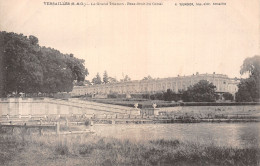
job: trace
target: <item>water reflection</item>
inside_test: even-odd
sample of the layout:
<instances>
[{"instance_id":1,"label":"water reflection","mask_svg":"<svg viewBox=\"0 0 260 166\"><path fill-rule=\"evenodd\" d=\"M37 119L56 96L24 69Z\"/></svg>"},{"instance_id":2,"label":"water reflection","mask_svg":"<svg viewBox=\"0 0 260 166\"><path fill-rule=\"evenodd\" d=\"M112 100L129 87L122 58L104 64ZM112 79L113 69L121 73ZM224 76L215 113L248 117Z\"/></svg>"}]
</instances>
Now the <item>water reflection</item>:
<instances>
[{"instance_id":1,"label":"water reflection","mask_svg":"<svg viewBox=\"0 0 260 166\"><path fill-rule=\"evenodd\" d=\"M97 135L105 137L112 137L120 139L128 139L131 141L147 141L157 139L177 139L182 141L195 142L202 144L212 144L219 146L245 147L250 146L260 146L260 123L208 123L184 124L177 123L173 124L127 124L105 125L95 125L91 127L95 130Z\"/></svg>"}]
</instances>

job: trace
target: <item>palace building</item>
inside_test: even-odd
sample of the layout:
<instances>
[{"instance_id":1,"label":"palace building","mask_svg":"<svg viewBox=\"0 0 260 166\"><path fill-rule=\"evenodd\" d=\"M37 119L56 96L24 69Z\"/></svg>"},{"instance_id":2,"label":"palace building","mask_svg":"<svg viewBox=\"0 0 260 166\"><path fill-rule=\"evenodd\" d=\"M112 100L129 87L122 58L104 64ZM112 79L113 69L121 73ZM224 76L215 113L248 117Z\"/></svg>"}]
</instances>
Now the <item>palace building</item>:
<instances>
[{"instance_id":1,"label":"palace building","mask_svg":"<svg viewBox=\"0 0 260 166\"><path fill-rule=\"evenodd\" d=\"M180 90L187 90L188 87L193 85L197 83L201 80L206 80L212 83L216 86L216 93L223 93L228 92L234 95L238 88L237 86L240 80L236 79L230 78L226 75L220 74L202 74L196 73L198 74L187 76L180 76L176 77L162 78L146 80L137 80L125 82L120 82L94 85L78 86L74 86L73 90L71 93L72 96L76 96L90 94L99 94L104 95L113 93L124 94L144 94L148 93L152 94L158 92L167 91L165 90L170 89L177 93Z\"/></svg>"}]
</instances>

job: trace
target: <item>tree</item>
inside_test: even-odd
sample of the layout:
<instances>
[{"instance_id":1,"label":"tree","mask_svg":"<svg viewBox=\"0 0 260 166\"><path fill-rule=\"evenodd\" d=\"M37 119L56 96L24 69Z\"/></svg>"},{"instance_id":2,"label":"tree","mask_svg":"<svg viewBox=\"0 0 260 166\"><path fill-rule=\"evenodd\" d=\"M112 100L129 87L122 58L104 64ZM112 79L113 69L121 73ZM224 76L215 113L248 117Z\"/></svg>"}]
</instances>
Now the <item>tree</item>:
<instances>
[{"instance_id":1,"label":"tree","mask_svg":"<svg viewBox=\"0 0 260 166\"><path fill-rule=\"evenodd\" d=\"M107 71L104 71L103 78L103 83L107 84L108 83L109 83Z\"/></svg>"},{"instance_id":2,"label":"tree","mask_svg":"<svg viewBox=\"0 0 260 166\"><path fill-rule=\"evenodd\" d=\"M84 84L91 85L93 84L88 80L84 80Z\"/></svg>"},{"instance_id":3,"label":"tree","mask_svg":"<svg viewBox=\"0 0 260 166\"><path fill-rule=\"evenodd\" d=\"M259 55L255 55L257 56L247 58L245 59L242 66L241 67L240 74L242 75L246 73L249 73L251 77L259 77L260 75L259 76L260 72L260 57Z\"/></svg>"},{"instance_id":4,"label":"tree","mask_svg":"<svg viewBox=\"0 0 260 166\"><path fill-rule=\"evenodd\" d=\"M143 78L142 80L152 80L153 79L149 74L148 76Z\"/></svg>"},{"instance_id":5,"label":"tree","mask_svg":"<svg viewBox=\"0 0 260 166\"><path fill-rule=\"evenodd\" d=\"M160 92L150 95L150 99L153 100L164 100L164 96L163 92Z\"/></svg>"},{"instance_id":6,"label":"tree","mask_svg":"<svg viewBox=\"0 0 260 166\"><path fill-rule=\"evenodd\" d=\"M192 102L193 100L193 98L192 87L189 87L186 91L182 90L184 91L181 91L180 95L181 93L181 99L185 102Z\"/></svg>"},{"instance_id":7,"label":"tree","mask_svg":"<svg viewBox=\"0 0 260 166\"><path fill-rule=\"evenodd\" d=\"M166 89L168 90L165 92L163 92L163 100L168 101L178 101L179 99L178 95L170 89Z\"/></svg>"},{"instance_id":8,"label":"tree","mask_svg":"<svg viewBox=\"0 0 260 166\"><path fill-rule=\"evenodd\" d=\"M127 75L122 79L121 78L120 82L124 82L131 81L131 78Z\"/></svg>"},{"instance_id":9,"label":"tree","mask_svg":"<svg viewBox=\"0 0 260 166\"><path fill-rule=\"evenodd\" d=\"M255 57L250 57L245 59L241 67L240 73L241 75L249 73L249 78L241 80L241 81L238 86L238 91L236 94L236 101L240 101L238 102L244 101L248 101L246 102L253 101L259 101L260 95L260 56L253 56Z\"/></svg>"},{"instance_id":10,"label":"tree","mask_svg":"<svg viewBox=\"0 0 260 166\"><path fill-rule=\"evenodd\" d=\"M79 81L75 82L75 84L73 85L78 86L85 86L84 81L80 81L78 82Z\"/></svg>"},{"instance_id":11,"label":"tree","mask_svg":"<svg viewBox=\"0 0 260 166\"><path fill-rule=\"evenodd\" d=\"M45 93L67 92L68 92L72 91L73 87L73 83L75 79L78 82L84 81L86 75L88 75L88 71L84 66L84 60L75 58L72 54L63 54L61 53L57 50L50 48L42 47L41 50L41 56L39 56L42 65L44 76L42 91Z\"/></svg>"},{"instance_id":12,"label":"tree","mask_svg":"<svg viewBox=\"0 0 260 166\"><path fill-rule=\"evenodd\" d=\"M224 99L227 100L232 100L230 101L234 100L234 97L231 93L227 92L223 94Z\"/></svg>"},{"instance_id":13,"label":"tree","mask_svg":"<svg viewBox=\"0 0 260 166\"><path fill-rule=\"evenodd\" d=\"M215 90L216 86L215 86L211 83L210 83L206 80L201 80L196 84L192 86L191 86L185 91L183 91L182 96L182 100L186 102L212 102L216 100L215 97Z\"/></svg>"},{"instance_id":14,"label":"tree","mask_svg":"<svg viewBox=\"0 0 260 166\"><path fill-rule=\"evenodd\" d=\"M117 79L112 77L108 77L108 82L111 83L115 83L119 81Z\"/></svg>"},{"instance_id":15,"label":"tree","mask_svg":"<svg viewBox=\"0 0 260 166\"><path fill-rule=\"evenodd\" d=\"M251 94L251 93L255 93L250 91L255 88L252 87L255 87L255 83L253 79L243 79L238 85L238 93L237 91L235 95L236 97L236 101L239 102L252 102L254 100Z\"/></svg>"},{"instance_id":16,"label":"tree","mask_svg":"<svg viewBox=\"0 0 260 166\"><path fill-rule=\"evenodd\" d=\"M0 98L2 95L3 97L5 92L4 89L4 85L5 87L4 82L5 82L4 77L6 75L5 71L6 73L4 66L5 62L4 64L4 56L3 58L4 52L4 37L3 33L0 33Z\"/></svg>"},{"instance_id":17,"label":"tree","mask_svg":"<svg viewBox=\"0 0 260 166\"><path fill-rule=\"evenodd\" d=\"M38 42L37 38L33 36L27 37L20 34L1 32L4 37L4 46L2 46L4 49L3 59L4 61L4 82L5 86L4 89L6 94L14 93L21 93L19 92L30 93L39 92L41 84L42 84L43 76L42 70L41 63L38 58L39 53L40 54Z\"/></svg>"},{"instance_id":18,"label":"tree","mask_svg":"<svg viewBox=\"0 0 260 166\"><path fill-rule=\"evenodd\" d=\"M96 76L96 78L95 76L92 80L93 85L101 84L102 83L101 78L98 72Z\"/></svg>"},{"instance_id":19,"label":"tree","mask_svg":"<svg viewBox=\"0 0 260 166\"><path fill-rule=\"evenodd\" d=\"M0 93L1 96L6 96L9 94L14 93L44 93L67 92L71 91L73 87L73 80L83 81L88 74L88 70L84 67L84 60L78 59L71 54L70 55L61 53L57 50L50 48L43 47L39 46L37 37L33 36L28 37L21 34L2 32L0 30L0 39L1 41L0 46L1 50L0 59L0 63L2 68L1 75L1 81L0 91L1 89L5 92Z\"/></svg>"}]
</instances>

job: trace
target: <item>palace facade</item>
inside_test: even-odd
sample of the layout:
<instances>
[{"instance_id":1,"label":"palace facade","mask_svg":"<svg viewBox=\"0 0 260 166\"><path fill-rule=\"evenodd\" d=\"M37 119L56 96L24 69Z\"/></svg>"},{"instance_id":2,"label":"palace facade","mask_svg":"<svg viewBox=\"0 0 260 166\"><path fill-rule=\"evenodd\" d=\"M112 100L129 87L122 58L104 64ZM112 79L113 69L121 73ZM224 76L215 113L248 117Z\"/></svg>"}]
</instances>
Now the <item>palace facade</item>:
<instances>
[{"instance_id":1,"label":"palace facade","mask_svg":"<svg viewBox=\"0 0 260 166\"><path fill-rule=\"evenodd\" d=\"M139 80L124 82L110 83L106 84L94 85L78 86L74 86L73 90L71 93L72 96L76 96L90 94L108 94L112 93L125 94L132 94L149 93L153 93L165 91L168 89L170 89L177 93L180 90L187 90L188 87L193 85L197 83L201 80L206 80L212 83L216 86L216 92L220 93L229 92L234 95L236 91L237 93L238 87L239 80L230 78L226 75L220 74L196 74L196 75L184 76L173 77L167 78L162 78L147 80Z\"/></svg>"}]
</instances>

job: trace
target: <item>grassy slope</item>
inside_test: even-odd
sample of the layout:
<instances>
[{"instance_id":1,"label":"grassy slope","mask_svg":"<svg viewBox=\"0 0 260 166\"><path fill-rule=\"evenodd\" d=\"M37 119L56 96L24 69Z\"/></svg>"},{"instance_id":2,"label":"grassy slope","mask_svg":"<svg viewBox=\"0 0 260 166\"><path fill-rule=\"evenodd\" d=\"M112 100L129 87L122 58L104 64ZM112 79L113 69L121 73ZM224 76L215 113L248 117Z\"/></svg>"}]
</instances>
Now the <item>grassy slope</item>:
<instances>
[{"instance_id":1,"label":"grassy slope","mask_svg":"<svg viewBox=\"0 0 260 166\"><path fill-rule=\"evenodd\" d=\"M0 156L0 165L174 165L254 165L259 165L259 148L250 147L243 149L233 148L217 147L213 145L200 145L192 143L183 143L176 140L157 140L149 142L137 143L108 138L101 138L93 136L74 135L60 138L55 136L49 137L28 136L23 140L20 136L1 135L0 147L1 151Z\"/></svg>"}]
</instances>

